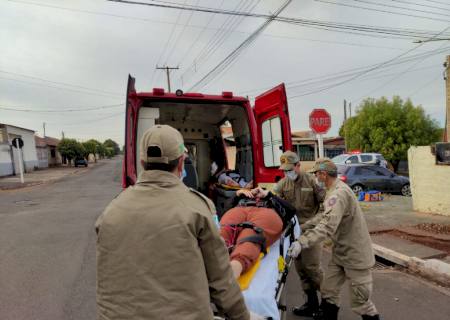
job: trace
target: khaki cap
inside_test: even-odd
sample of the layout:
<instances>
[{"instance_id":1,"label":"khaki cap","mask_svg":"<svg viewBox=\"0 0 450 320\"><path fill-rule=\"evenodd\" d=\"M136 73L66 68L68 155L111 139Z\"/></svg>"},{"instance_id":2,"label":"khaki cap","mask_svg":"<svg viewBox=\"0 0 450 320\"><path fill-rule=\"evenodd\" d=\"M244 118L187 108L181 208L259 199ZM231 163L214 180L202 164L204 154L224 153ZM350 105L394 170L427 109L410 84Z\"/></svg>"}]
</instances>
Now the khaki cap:
<instances>
[{"instance_id":1,"label":"khaki cap","mask_svg":"<svg viewBox=\"0 0 450 320\"><path fill-rule=\"evenodd\" d=\"M279 169L285 171L293 170L295 166L300 160L297 154L291 151L286 151L281 155L280 160L281 165L280 165Z\"/></svg>"},{"instance_id":2,"label":"khaki cap","mask_svg":"<svg viewBox=\"0 0 450 320\"><path fill-rule=\"evenodd\" d=\"M330 161L332 160L328 158L320 158L318 159L317 159L313 167L309 172L314 173L318 171L325 171L330 173L334 173L337 172L337 167L334 162Z\"/></svg>"},{"instance_id":3,"label":"khaki cap","mask_svg":"<svg viewBox=\"0 0 450 320\"><path fill-rule=\"evenodd\" d=\"M184 154L187 150L185 147L183 138L180 132L172 127L167 125L154 125L143 134L140 147L140 159L148 163L163 163L167 164L171 161L177 159ZM158 147L161 152L161 157L149 157L147 153L149 147Z\"/></svg>"}]
</instances>

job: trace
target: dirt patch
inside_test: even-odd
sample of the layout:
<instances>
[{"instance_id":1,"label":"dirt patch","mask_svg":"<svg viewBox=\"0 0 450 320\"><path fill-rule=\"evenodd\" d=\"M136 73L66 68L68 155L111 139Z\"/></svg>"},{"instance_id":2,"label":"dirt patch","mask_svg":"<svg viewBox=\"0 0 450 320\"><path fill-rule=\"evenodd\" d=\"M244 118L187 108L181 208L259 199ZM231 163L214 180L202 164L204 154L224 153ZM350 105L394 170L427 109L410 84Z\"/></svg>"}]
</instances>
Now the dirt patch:
<instances>
[{"instance_id":1,"label":"dirt patch","mask_svg":"<svg viewBox=\"0 0 450 320\"><path fill-rule=\"evenodd\" d=\"M415 235L407 233L397 230L392 230L385 233L390 234L406 240L407 240L427 246L447 253L447 255L450 255L450 241L443 240L441 239L437 239L431 236L417 235Z\"/></svg>"},{"instance_id":2,"label":"dirt patch","mask_svg":"<svg viewBox=\"0 0 450 320\"><path fill-rule=\"evenodd\" d=\"M422 223L415 226L414 227L420 230L421 230L433 233L440 234L450 235L450 225L441 224L435 223Z\"/></svg>"}]
</instances>

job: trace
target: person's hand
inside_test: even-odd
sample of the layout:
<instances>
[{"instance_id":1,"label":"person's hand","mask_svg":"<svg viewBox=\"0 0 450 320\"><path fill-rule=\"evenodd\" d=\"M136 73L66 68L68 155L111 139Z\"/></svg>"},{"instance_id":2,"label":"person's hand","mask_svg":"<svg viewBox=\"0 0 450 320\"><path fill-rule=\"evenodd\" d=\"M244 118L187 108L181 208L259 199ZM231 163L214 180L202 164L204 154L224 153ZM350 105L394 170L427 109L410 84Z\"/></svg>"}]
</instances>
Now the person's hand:
<instances>
[{"instance_id":1,"label":"person's hand","mask_svg":"<svg viewBox=\"0 0 450 320\"><path fill-rule=\"evenodd\" d=\"M266 319L266 318L255 313L251 311L250 312L250 320L262 320Z\"/></svg>"},{"instance_id":2,"label":"person's hand","mask_svg":"<svg viewBox=\"0 0 450 320\"><path fill-rule=\"evenodd\" d=\"M252 193L257 197L260 198L264 198L268 195L269 191L267 190L262 189L261 187L256 187L258 188L252 189Z\"/></svg>"},{"instance_id":3,"label":"person's hand","mask_svg":"<svg viewBox=\"0 0 450 320\"><path fill-rule=\"evenodd\" d=\"M248 198L254 198L254 195L251 190L245 189L240 189L236 191L236 195L239 196L243 195Z\"/></svg>"},{"instance_id":4,"label":"person's hand","mask_svg":"<svg viewBox=\"0 0 450 320\"><path fill-rule=\"evenodd\" d=\"M298 241L294 241L291 245L289 249L288 250L288 255L293 258L297 258L300 254L302 249L301 245Z\"/></svg>"}]
</instances>

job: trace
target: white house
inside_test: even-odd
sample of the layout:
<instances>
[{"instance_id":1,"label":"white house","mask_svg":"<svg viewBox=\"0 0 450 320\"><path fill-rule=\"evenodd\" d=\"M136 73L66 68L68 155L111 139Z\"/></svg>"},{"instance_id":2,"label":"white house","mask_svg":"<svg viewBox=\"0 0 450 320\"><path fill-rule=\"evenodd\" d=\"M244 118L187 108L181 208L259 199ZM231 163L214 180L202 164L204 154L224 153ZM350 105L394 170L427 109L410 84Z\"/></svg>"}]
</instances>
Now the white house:
<instances>
[{"instance_id":1,"label":"white house","mask_svg":"<svg viewBox=\"0 0 450 320\"><path fill-rule=\"evenodd\" d=\"M36 148L34 136L35 131L11 125L0 123L0 176L19 174L19 151L22 155L23 166L26 173L32 171L39 166L39 164L36 153ZM24 145L22 149L17 149L11 146L13 138L22 138Z\"/></svg>"}]
</instances>

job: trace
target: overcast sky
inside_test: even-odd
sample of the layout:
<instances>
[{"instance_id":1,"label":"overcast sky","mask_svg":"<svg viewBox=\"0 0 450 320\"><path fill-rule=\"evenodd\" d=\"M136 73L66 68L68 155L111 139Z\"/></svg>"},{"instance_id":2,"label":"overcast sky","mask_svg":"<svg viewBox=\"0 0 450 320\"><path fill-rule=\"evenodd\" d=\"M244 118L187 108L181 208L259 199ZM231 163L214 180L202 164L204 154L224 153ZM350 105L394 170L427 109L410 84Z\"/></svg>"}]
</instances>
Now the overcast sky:
<instances>
[{"instance_id":1,"label":"overcast sky","mask_svg":"<svg viewBox=\"0 0 450 320\"><path fill-rule=\"evenodd\" d=\"M111 138L123 145L123 115L127 77L129 73L135 77L138 91L150 91L152 87L166 87L166 78L164 72L155 70L156 65L179 66L180 70L171 72L172 88L187 90L219 63L265 21L262 17L231 18L226 15L168 9L95 0L0 0L0 111L0 122L32 129L42 136L45 121L47 135L60 138L63 130L66 136L83 140L94 138L101 140ZM381 63L405 53L404 57L450 47L450 41L433 41L419 46L410 39L397 39L365 36L312 28L273 21L246 50L242 51L232 65L223 73L197 91L215 94L226 90L252 97L282 82L286 83L292 130L308 130L308 115L313 108L322 107L328 110L332 116L332 127L328 135L336 135L343 119L343 99L352 102L353 112L363 98L399 95L423 106L427 113L443 126L445 111L445 87L442 64L450 50L389 68L375 70L346 83L323 90L328 86L350 78L341 78L328 82L306 85L302 80ZM365 25L415 29L450 33L450 1L408 0L395 2L382 0L357 1L353 0L295 0L282 12L281 16ZM252 9L253 13L272 14L283 2L278 0L166 0L170 2L242 11ZM25 112L8 110L4 108L53 111L86 109L105 106L98 110L67 112ZM396 14L332 4L338 3L400 13ZM367 2L395 5L401 8L378 6ZM423 4L418 6L404 2Z\"/></svg>"}]
</instances>

